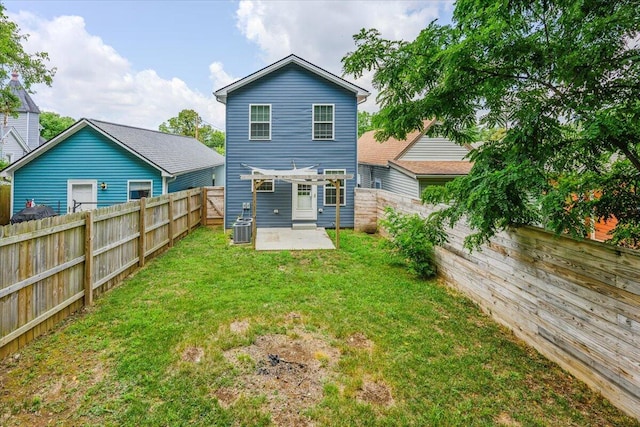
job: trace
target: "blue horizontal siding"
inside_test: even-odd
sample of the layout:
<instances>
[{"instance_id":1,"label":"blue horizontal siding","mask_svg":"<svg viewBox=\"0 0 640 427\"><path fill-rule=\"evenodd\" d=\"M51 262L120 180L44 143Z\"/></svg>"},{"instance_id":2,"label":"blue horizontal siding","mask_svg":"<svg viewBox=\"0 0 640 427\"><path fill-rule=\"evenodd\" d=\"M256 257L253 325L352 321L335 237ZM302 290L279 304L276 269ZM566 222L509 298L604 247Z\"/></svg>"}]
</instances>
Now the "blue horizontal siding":
<instances>
[{"instance_id":1,"label":"blue horizontal siding","mask_svg":"<svg viewBox=\"0 0 640 427\"><path fill-rule=\"evenodd\" d=\"M227 101L226 140L226 226L230 227L237 216L242 213L242 202L251 202L252 197L250 181L241 181L238 176L251 173L242 163L257 167L276 169L291 169L294 162L298 168L317 164L319 173L326 169L345 169L347 174L354 174L354 179L347 181L346 197L347 206L341 206L341 227L353 227L353 198L356 182L357 102L355 94L294 64L290 64L254 82L228 94ZM277 181L275 193L258 193L257 204L257 225L261 227L289 227L292 223L292 184ZM271 104L272 124L271 141L249 141L249 104ZM313 104L334 104L335 108L334 140L312 140L312 114ZM324 211L318 214L317 225L325 227L335 227L335 206L324 206L322 186L317 193L318 200L317 207Z\"/></svg>"},{"instance_id":2,"label":"blue horizontal siding","mask_svg":"<svg viewBox=\"0 0 640 427\"><path fill-rule=\"evenodd\" d=\"M169 182L168 189L169 193L175 192L191 188L195 188L212 185L213 181L214 168L208 168L198 171L192 172L178 176L175 180Z\"/></svg>"},{"instance_id":3,"label":"blue horizontal siding","mask_svg":"<svg viewBox=\"0 0 640 427\"><path fill-rule=\"evenodd\" d=\"M98 207L126 202L128 198L127 180L151 180L153 184L153 196L163 195L162 180L160 172L124 149L90 128L84 128L69 137L48 151L30 161L14 172L14 213L22 209L26 199L35 199L36 204L48 204L58 211L58 204L61 208L60 214L66 213L67 199L67 180L74 179L96 180L99 185L102 181L108 185L106 190L98 189Z\"/></svg>"}]
</instances>

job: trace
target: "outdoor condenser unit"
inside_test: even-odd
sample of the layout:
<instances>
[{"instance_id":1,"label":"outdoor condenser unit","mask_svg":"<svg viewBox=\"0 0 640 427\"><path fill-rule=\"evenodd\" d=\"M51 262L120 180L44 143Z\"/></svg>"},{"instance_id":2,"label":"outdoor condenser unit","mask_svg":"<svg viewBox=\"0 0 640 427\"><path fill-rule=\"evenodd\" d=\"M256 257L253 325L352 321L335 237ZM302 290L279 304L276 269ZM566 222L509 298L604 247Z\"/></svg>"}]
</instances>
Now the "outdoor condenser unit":
<instances>
[{"instance_id":1,"label":"outdoor condenser unit","mask_svg":"<svg viewBox=\"0 0 640 427\"><path fill-rule=\"evenodd\" d=\"M233 225L233 240L235 244L244 243L250 243L252 235L252 219L238 219Z\"/></svg>"}]
</instances>

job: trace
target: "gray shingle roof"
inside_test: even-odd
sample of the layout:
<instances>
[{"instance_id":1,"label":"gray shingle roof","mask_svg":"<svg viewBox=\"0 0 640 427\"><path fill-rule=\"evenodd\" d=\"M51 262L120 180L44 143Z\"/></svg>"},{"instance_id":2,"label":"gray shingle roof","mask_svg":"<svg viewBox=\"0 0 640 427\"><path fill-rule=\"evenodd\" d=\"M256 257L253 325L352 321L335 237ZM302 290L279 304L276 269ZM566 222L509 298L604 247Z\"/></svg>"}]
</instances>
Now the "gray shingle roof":
<instances>
[{"instance_id":1,"label":"gray shingle roof","mask_svg":"<svg viewBox=\"0 0 640 427\"><path fill-rule=\"evenodd\" d=\"M15 111L20 112L24 112L40 114L40 110L28 93L17 79L16 77L9 81L9 86L13 94L19 98L21 103L20 107Z\"/></svg>"},{"instance_id":2,"label":"gray shingle roof","mask_svg":"<svg viewBox=\"0 0 640 427\"><path fill-rule=\"evenodd\" d=\"M143 158L172 175L179 175L191 171L218 166L224 164L224 157L206 146L194 138L164 133L162 132L138 128L90 119L85 119L91 124L128 148Z\"/></svg>"}]
</instances>

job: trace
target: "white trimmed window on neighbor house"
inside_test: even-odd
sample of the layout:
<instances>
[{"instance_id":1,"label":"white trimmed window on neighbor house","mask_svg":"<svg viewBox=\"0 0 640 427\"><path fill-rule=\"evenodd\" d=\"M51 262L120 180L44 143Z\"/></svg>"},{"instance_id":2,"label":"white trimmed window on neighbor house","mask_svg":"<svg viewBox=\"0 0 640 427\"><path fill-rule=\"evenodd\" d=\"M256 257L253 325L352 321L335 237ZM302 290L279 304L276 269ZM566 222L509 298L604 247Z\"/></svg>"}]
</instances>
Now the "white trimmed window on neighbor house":
<instances>
[{"instance_id":1,"label":"white trimmed window on neighbor house","mask_svg":"<svg viewBox=\"0 0 640 427\"><path fill-rule=\"evenodd\" d=\"M313 140L330 140L334 139L334 105L330 104L313 104Z\"/></svg>"},{"instance_id":2,"label":"white trimmed window on neighbor house","mask_svg":"<svg viewBox=\"0 0 640 427\"><path fill-rule=\"evenodd\" d=\"M250 104L249 131L249 140L271 140L271 104Z\"/></svg>"},{"instance_id":3,"label":"white trimmed window on neighbor house","mask_svg":"<svg viewBox=\"0 0 640 427\"><path fill-rule=\"evenodd\" d=\"M331 184L324 184L324 206L336 206L336 188ZM340 178L340 205L342 206L346 205L345 188L345 180ZM346 169L326 169L323 174L346 174Z\"/></svg>"},{"instance_id":4,"label":"white trimmed window on neighbor house","mask_svg":"<svg viewBox=\"0 0 640 427\"><path fill-rule=\"evenodd\" d=\"M128 201L142 199L143 197L146 198L152 197L152 180L129 180L128 183Z\"/></svg>"}]
</instances>

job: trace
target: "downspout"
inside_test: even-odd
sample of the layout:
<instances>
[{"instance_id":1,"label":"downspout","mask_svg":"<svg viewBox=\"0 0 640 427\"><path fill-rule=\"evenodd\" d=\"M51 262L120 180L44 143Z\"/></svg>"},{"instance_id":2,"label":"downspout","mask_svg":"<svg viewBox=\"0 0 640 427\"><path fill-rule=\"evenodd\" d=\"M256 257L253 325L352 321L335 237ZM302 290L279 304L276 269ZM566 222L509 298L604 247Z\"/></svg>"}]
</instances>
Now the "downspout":
<instances>
[{"instance_id":1,"label":"downspout","mask_svg":"<svg viewBox=\"0 0 640 427\"><path fill-rule=\"evenodd\" d=\"M167 177L163 177L163 194L168 194L169 192L169 184L175 182L177 178L177 176L172 176L171 178L167 179Z\"/></svg>"}]
</instances>

